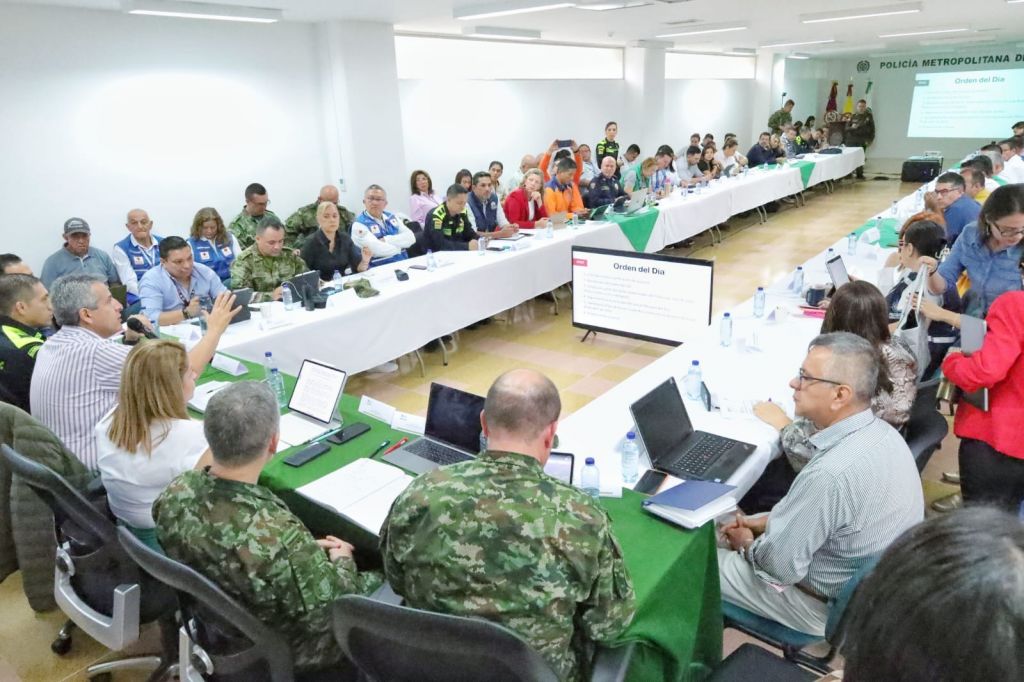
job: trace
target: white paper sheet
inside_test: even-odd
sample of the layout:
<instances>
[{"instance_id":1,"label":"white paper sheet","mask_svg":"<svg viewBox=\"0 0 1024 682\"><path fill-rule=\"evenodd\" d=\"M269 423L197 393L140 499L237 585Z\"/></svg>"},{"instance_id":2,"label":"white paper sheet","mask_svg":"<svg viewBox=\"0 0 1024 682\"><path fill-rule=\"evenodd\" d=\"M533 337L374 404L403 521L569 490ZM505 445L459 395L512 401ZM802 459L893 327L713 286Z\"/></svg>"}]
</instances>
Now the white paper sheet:
<instances>
[{"instance_id":1,"label":"white paper sheet","mask_svg":"<svg viewBox=\"0 0 1024 682\"><path fill-rule=\"evenodd\" d=\"M335 510L371 533L378 534L395 499L414 479L396 467L374 460L363 458L297 489L300 494L322 505Z\"/></svg>"}]
</instances>

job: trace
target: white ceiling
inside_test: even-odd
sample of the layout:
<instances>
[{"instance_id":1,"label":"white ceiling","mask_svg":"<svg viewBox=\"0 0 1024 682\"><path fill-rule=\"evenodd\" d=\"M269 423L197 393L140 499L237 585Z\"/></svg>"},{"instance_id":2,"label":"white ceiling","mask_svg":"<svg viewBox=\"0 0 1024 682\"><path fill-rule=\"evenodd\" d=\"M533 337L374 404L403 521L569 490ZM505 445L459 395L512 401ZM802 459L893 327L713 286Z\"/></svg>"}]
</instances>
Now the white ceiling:
<instances>
[{"instance_id":1,"label":"white ceiling","mask_svg":"<svg viewBox=\"0 0 1024 682\"><path fill-rule=\"evenodd\" d=\"M780 49L811 54L836 54L844 52L912 52L922 48L921 41L941 39L953 51L970 42L1024 42L1024 3L1007 4L1005 0L923 0L921 13L816 24L801 24L799 14L899 4L899 0L718 0L650 0L650 6L598 12L571 8L467 21L452 19L453 9L494 3L488 0L219 0L221 4L279 8L287 21L360 20L392 22L398 31L439 34L460 34L466 26L483 26L540 30L544 41L626 46L638 40L650 40L673 29L669 22L689 21L698 24L749 23L749 30L671 39L680 50L721 51L737 47L752 48L774 42L788 42L832 38L836 43ZM52 5L119 10L119 0L18 0L19 4ZM880 39L879 34L946 28L970 28L970 32L931 36ZM599 0L581 0L577 4L595 3ZM506 0L512 4L529 0Z\"/></svg>"}]
</instances>

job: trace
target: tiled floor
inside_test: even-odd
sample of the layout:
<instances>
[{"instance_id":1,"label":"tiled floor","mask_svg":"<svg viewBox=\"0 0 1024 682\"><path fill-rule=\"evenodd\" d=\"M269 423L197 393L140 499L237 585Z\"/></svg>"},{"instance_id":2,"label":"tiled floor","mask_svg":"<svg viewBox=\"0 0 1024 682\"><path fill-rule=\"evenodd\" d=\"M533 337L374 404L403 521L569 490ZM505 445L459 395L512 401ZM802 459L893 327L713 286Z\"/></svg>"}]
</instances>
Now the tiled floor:
<instances>
[{"instance_id":1,"label":"tiled floor","mask_svg":"<svg viewBox=\"0 0 1024 682\"><path fill-rule=\"evenodd\" d=\"M486 326L461 332L449 366L443 367L439 353L425 353L426 377L420 375L419 368L403 360L401 372L393 374L364 374L352 378L348 387L352 393L365 393L409 412L424 414L430 381L438 380L482 395L497 375L513 367L533 367L549 375L560 388L565 415L579 409L601 393L671 349L664 346L603 334L585 345L578 342L583 333L571 326L570 300L561 298L557 317L550 302L532 301L516 308L513 325L499 319ZM715 260L714 310L725 310L750 296L758 285L772 282L858 225L870 215L914 188L892 181L866 181L852 184L848 181L830 197L819 191L809 192L806 207L785 207L762 226L753 216L731 220L723 244L713 247L705 236L698 239L694 248L668 251L674 254ZM83 634L77 632L71 653L61 659L50 652L49 645L64 619L59 613L37 614L28 609L17 574L0 585L0 682L74 680L84 679L83 668L106 655L102 648ZM939 482L942 470L955 470L955 443L951 436L925 471L925 491L930 500L956 489ZM727 652L743 641L729 632L726 639ZM131 673L115 676L117 680L145 679L141 675Z\"/></svg>"}]
</instances>

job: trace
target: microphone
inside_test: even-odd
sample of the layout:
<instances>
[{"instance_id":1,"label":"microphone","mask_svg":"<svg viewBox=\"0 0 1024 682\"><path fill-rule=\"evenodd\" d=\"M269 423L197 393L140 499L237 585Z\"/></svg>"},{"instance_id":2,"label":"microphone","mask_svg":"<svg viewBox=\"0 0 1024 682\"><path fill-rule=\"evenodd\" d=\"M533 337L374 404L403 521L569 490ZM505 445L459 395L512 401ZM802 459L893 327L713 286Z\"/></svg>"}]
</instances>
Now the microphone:
<instances>
[{"instance_id":1,"label":"microphone","mask_svg":"<svg viewBox=\"0 0 1024 682\"><path fill-rule=\"evenodd\" d=\"M127 327L131 330L139 334L141 334L148 339L159 339L158 335L146 328L138 318L131 317L127 321Z\"/></svg>"}]
</instances>

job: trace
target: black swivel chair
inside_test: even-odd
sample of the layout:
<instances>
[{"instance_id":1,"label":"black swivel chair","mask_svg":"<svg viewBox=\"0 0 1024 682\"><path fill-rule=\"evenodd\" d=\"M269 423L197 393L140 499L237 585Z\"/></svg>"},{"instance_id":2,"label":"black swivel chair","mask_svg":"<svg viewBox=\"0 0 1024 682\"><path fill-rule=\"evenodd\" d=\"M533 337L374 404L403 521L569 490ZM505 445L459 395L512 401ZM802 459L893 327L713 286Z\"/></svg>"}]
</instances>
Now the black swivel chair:
<instances>
[{"instance_id":1,"label":"black swivel chair","mask_svg":"<svg viewBox=\"0 0 1024 682\"><path fill-rule=\"evenodd\" d=\"M937 394L941 378L937 377L918 384L915 399L911 409L909 418L904 428L904 437L914 457L918 470L922 471L933 454L941 445L948 432L948 421L937 409Z\"/></svg>"},{"instance_id":2,"label":"black swivel chair","mask_svg":"<svg viewBox=\"0 0 1024 682\"><path fill-rule=\"evenodd\" d=\"M429 612L355 595L346 595L334 603L332 614L333 630L342 650L368 680L375 682L469 682L479 680L491 682L556 682L558 677L546 661L518 635L505 627L485 620ZM595 659L591 682L616 682L624 680L634 646L629 644L615 649L600 649Z\"/></svg>"},{"instance_id":3,"label":"black swivel chair","mask_svg":"<svg viewBox=\"0 0 1024 682\"><path fill-rule=\"evenodd\" d=\"M820 678L819 674L805 669L758 646L750 643L744 643L717 666L706 682L812 682Z\"/></svg>"},{"instance_id":4,"label":"black swivel chair","mask_svg":"<svg viewBox=\"0 0 1024 682\"><path fill-rule=\"evenodd\" d=\"M54 597L60 609L82 630L111 650L120 651L138 640L141 625L159 620L163 637L161 657L149 656L111 661L90 666L86 673L91 678L122 669L152 669L151 680L164 679L176 673L174 607L173 593L142 575L118 544L116 524L62 477L50 469L17 453L7 445L2 445L0 452L13 473L39 496L53 511L56 545Z\"/></svg>"},{"instance_id":5,"label":"black swivel chair","mask_svg":"<svg viewBox=\"0 0 1024 682\"><path fill-rule=\"evenodd\" d=\"M181 682L201 682L208 680L219 682L281 682L350 679L354 676L341 665L338 670L318 671L307 675L297 674L294 669L291 648L282 635L268 627L206 577L185 565L151 549L125 528L120 528L119 540L128 556L146 573L176 591L182 624L179 633L179 673Z\"/></svg>"}]
</instances>

